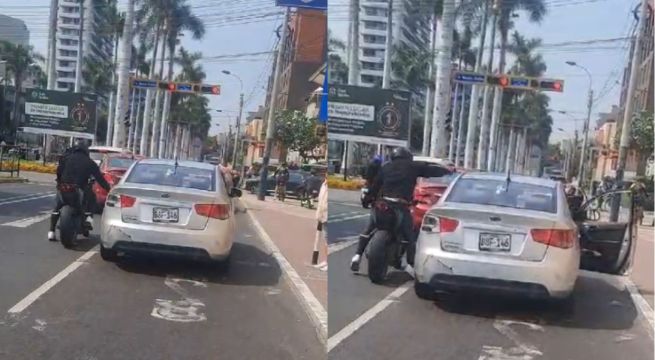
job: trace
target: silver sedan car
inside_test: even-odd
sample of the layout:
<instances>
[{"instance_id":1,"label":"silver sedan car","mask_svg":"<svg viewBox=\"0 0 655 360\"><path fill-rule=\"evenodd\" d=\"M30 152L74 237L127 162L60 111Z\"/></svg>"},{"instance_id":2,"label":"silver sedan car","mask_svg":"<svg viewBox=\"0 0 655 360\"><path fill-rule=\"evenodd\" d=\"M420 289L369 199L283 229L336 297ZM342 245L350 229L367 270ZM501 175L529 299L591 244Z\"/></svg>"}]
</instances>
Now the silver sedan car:
<instances>
[{"instance_id":1,"label":"silver sedan car","mask_svg":"<svg viewBox=\"0 0 655 360\"><path fill-rule=\"evenodd\" d=\"M183 161L147 159L135 162L108 195L102 219L101 240L101 257L106 260L114 260L119 253L141 252L181 255L199 259L212 260L226 266L235 235L236 225L234 213L233 198L241 195L240 190L228 188L223 174L216 166L206 163Z\"/></svg>"},{"instance_id":2,"label":"silver sedan car","mask_svg":"<svg viewBox=\"0 0 655 360\"><path fill-rule=\"evenodd\" d=\"M454 180L439 201L424 217L418 241L415 262L416 279L415 290L420 297L431 299L435 291L481 290L524 295L537 298L568 298L572 292L578 275L581 252L578 227L571 216L562 185L554 180L514 175L485 173L466 173Z\"/></svg>"}]
</instances>

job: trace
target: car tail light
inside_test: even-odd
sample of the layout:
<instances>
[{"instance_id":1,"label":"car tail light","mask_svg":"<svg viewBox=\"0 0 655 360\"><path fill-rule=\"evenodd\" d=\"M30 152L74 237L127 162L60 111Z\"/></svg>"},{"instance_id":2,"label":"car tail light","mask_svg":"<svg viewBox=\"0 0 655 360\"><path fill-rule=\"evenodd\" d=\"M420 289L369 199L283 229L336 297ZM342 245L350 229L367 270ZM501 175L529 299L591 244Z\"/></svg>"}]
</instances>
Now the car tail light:
<instances>
[{"instance_id":1,"label":"car tail light","mask_svg":"<svg viewBox=\"0 0 655 360\"><path fill-rule=\"evenodd\" d=\"M229 212L229 205L223 204L196 204L195 209L196 213L202 216L223 220L228 219L230 215Z\"/></svg>"},{"instance_id":2,"label":"car tail light","mask_svg":"<svg viewBox=\"0 0 655 360\"><path fill-rule=\"evenodd\" d=\"M430 215L425 215L421 229L427 232L450 233L454 232L457 228L459 224L458 220L445 217L436 216ZM438 227L438 231L434 231L437 229Z\"/></svg>"},{"instance_id":3,"label":"car tail light","mask_svg":"<svg viewBox=\"0 0 655 360\"><path fill-rule=\"evenodd\" d=\"M567 249L573 247L576 240L576 233L574 230L556 229L531 229L531 235L534 241L540 243L560 248Z\"/></svg>"},{"instance_id":4,"label":"car tail light","mask_svg":"<svg viewBox=\"0 0 655 360\"><path fill-rule=\"evenodd\" d=\"M129 196L125 195L120 195L120 204L121 208L129 208L133 207L136 201L136 198L134 197Z\"/></svg>"},{"instance_id":5,"label":"car tail light","mask_svg":"<svg viewBox=\"0 0 655 360\"><path fill-rule=\"evenodd\" d=\"M115 179L112 175L108 174L104 174L104 177L106 181L107 181L110 186L112 186L116 183Z\"/></svg>"}]
</instances>

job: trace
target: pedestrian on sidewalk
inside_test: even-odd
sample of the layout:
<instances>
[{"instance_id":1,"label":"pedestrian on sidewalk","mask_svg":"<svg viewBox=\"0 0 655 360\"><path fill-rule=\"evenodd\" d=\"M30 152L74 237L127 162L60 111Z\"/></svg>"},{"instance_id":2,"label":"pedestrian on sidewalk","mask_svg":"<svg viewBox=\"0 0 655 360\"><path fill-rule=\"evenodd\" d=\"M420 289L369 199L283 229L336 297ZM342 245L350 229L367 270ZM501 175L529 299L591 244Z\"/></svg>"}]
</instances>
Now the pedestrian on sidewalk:
<instances>
[{"instance_id":1,"label":"pedestrian on sidewalk","mask_svg":"<svg viewBox=\"0 0 655 360\"><path fill-rule=\"evenodd\" d=\"M318 258L318 243L321 242L321 246L322 250L327 256L327 245L325 229L328 218L328 191L327 178L325 178L319 192L317 208L316 214L317 224L317 233L314 246L313 263L316 263ZM327 269L327 266L324 267Z\"/></svg>"}]
</instances>

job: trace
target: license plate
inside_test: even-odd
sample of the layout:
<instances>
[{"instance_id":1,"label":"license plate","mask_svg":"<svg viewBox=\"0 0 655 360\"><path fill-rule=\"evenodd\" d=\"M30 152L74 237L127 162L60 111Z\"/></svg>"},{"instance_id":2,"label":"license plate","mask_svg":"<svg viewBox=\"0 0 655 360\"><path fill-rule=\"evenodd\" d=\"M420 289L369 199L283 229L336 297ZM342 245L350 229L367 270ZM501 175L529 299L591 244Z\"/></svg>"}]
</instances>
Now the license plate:
<instances>
[{"instance_id":1,"label":"license plate","mask_svg":"<svg viewBox=\"0 0 655 360\"><path fill-rule=\"evenodd\" d=\"M511 236L508 234L481 233L479 239L479 249L483 251L495 251L506 252L510 251L511 245Z\"/></svg>"},{"instance_id":2,"label":"license plate","mask_svg":"<svg viewBox=\"0 0 655 360\"><path fill-rule=\"evenodd\" d=\"M177 223L179 220L179 208L159 208L155 207L157 208L153 208L153 222L166 223Z\"/></svg>"}]
</instances>

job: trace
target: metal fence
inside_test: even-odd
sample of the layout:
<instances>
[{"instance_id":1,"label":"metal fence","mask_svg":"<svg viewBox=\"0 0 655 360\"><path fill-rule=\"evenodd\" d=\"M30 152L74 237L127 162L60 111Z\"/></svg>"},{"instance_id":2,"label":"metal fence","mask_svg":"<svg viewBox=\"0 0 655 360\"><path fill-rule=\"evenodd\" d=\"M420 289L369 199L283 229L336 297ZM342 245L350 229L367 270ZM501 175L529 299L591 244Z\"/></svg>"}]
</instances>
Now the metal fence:
<instances>
[{"instance_id":1,"label":"metal fence","mask_svg":"<svg viewBox=\"0 0 655 360\"><path fill-rule=\"evenodd\" d=\"M16 177L20 177L20 163L23 152L24 154L24 149L16 146L0 145L0 173L10 173L10 177L14 177L14 173L16 173Z\"/></svg>"}]
</instances>

